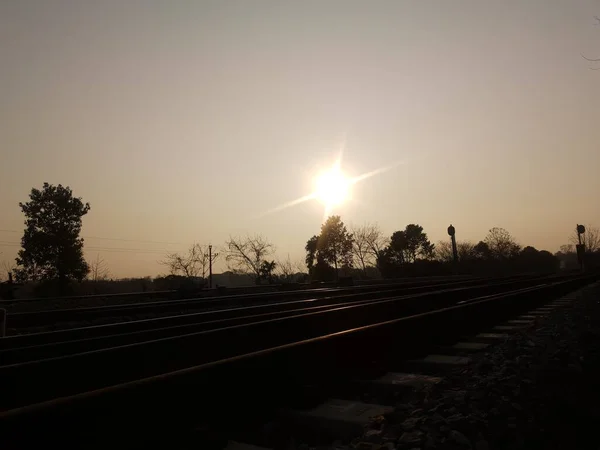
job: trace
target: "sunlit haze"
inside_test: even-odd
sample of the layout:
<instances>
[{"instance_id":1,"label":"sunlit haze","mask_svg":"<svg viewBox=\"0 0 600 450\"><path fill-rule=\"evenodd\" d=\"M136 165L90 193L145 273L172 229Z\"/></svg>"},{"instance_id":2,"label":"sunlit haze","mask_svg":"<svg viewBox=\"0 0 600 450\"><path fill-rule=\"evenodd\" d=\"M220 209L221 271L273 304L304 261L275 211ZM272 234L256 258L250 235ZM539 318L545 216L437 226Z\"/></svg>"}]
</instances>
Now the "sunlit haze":
<instances>
[{"instance_id":1,"label":"sunlit haze","mask_svg":"<svg viewBox=\"0 0 600 450\"><path fill-rule=\"evenodd\" d=\"M599 0L460 1L246 0L195 1L125 1L7 0L0 2L0 260L14 260L25 222L18 203L26 201L32 187L40 188L45 181L69 186L92 207L83 220L86 258L102 255L114 276L154 276L166 271L157 262L167 252L185 250L193 241L220 247L230 235L262 234L276 245L278 254L302 261L307 239L319 232L325 209L340 215L346 224L377 223L388 235L412 222L422 225L432 242L448 238L446 228L452 222L458 239L478 242L491 227L505 227L520 243L555 252L578 223L600 226L600 153L598 134L600 119L600 69L582 57L600 58ZM226 270L221 259L215 271ZM338 164L341 141L344 156Z\"/></svg>"}]
</instances>

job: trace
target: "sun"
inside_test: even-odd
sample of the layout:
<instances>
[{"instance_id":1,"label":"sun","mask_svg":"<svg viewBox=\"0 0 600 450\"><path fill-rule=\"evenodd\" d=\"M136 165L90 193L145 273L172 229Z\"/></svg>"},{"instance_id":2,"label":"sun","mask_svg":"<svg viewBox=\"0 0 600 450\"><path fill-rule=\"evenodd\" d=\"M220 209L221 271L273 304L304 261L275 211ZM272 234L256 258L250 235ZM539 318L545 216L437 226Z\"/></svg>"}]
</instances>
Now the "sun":
<instances>
[{"instance_id":1,"label":"sun","mask_svg":"<svg viewBox=\"0 0 600 450\"><path fill-rule=\"evenodd\" d=\"M343 145L338 157L335 161L332 167L319 173L313 180L313 191L295 199L279 205L257 216L260 217L298 205L308 201L316 200L324 205L324 220L328 217L335 208L348 201L354 200L351 196L354 185L365 180L388 171L404 162L400 161L391 164L359 175L351 178L346 176L341 168L344 147Z\"/></svg>"},{"instance_id":2,"label":"sun","mask_svg":"<svg viewBox=\"0 0 600 450\"><path fill-rule=\"evenodd\" d=\"M348 198L351 182L343 173L337 163L335 166L328 170L321 173L315 180L315 189L314 193L316 198L325 205L326 208L329 208L340 205Z\"/></svg>"}]
</instances>

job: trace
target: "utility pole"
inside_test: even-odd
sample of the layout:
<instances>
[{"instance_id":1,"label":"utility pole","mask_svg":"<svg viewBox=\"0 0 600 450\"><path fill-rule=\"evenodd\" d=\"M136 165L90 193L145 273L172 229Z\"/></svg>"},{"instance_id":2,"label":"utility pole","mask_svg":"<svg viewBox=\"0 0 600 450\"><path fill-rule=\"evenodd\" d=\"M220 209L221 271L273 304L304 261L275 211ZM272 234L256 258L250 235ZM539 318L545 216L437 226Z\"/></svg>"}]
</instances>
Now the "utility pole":
<instances>
[{"instance_id":1,"label":"utility pole","mask_svg":"<svg viewBox=\"0 0 600 450\"><path fill-rule=\"evenodd\" d=\"M212 288L212 245L209 245L209 288Z\"/></svg>"},{"instance_id":2,"label":"utility pole","mask_svg":"<svg viewBox=\"0 0 600 450\"><path fill-rule=\"evenodd\" d=\"M581 270L583 272L585 268L584 262L585 256L585 243L582 242L582 236L585 232L585 228L584 225L576 224L576 228L578 239L579 244L576 245L577 255Z\"/></svg>"},{"instance_id":3,"label":"utility pole","mask_svg":"<svg viewBox=\"0 0 600 450\"><path fill-rule=\"evenodd\" d=\"M452 224L447 228L448 235L451 237L452 249L453 256L454 270L456 274L458 271L458 257L456 241L455 236L455 227L454 228Z\"/></svg>"}]
</instances>

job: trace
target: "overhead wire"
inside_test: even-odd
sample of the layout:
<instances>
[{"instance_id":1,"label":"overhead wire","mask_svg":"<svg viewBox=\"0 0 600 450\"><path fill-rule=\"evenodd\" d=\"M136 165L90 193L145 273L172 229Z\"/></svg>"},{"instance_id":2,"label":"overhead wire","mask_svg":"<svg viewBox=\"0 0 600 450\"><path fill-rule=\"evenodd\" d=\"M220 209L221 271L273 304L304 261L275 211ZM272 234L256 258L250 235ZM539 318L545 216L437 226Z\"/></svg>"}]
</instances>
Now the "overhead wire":
<instances>
[{"instance_id":1,"label":"overhead wire","mask_svg":"<svg viewBox=\"0 0 600 450\"><path fill-rule=\"evenodd\" d=\"M129 242L148 243L152 244L175 245L183 245L182 243L178 242L155 241L151 240L127 239L125 238L115 238L95 236L88 236L82 235L81 237L85 239L92 239L114 241ZM0 232L15 233L22 233L22 231L16 230L12 230L0 229Z\"/></svg>"}]
</instances>

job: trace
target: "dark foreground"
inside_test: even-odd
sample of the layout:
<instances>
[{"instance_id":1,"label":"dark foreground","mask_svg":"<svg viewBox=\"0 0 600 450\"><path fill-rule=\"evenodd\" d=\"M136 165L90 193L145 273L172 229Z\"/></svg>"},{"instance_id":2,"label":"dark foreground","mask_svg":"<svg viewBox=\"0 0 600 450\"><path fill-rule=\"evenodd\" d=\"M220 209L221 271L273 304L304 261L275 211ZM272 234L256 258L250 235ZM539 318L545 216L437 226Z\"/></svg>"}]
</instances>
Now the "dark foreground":
<instances>
[{"instance_id":1,"label":"dark foreground","mask_svg":"<svg viewBox=\"0 0 600 450\"><path fill-rule=\"evenodd\" d=\"M362 437L347 445L340 443L332 448L397 449L421 448L426 449L596 449L600 447L597 428L600 423L600 285L584 289L572 303L557 308L532 326L514 334L507 340L471 357L473 362L469 367L447 375L442 382L398 401L395 412L387 417L382 427L375 423Z\"/></svg>"},{"instance_id":2,"label":"dark foreground","mask_svg":"<svg viewBox=\"0 0 600 450\"><path fill-rule=\"evenodd\" d=\"M255 332L253 323L241 327L233 340L238 351L267 339L270 346L284 334L300 330L305 340L286 344L225 360L214 358L205 364L104 389L1 414L7 444L24 449L53 437L59 447L128 448L151 448L152 444L180 448L174 441L186 441L186 429L205 423L197 435L216 435L213 445L225 438L243 437L250 428L254 429L271 420L279 407L308 410L328 397L344 396L344 385L355 391L358 381L407 368L402 361L418 357L494 327L563 296L557 314L565 314L574 301L569 293L598 278L594 276L551 282L515 290L481 293L474 289L426 294L407 304L405 297L362 305L357 309L341 308L332 313L300 316L298 327L283 327L276 321L277 333ZM501 343L487 348L487 353L473 354L459 370L445 375L442 382L416 393L379 399L382 405L396 405L396 411L378 419L357 448L549 448L541 441L543 422L561 415L573 419L572 403L555 404L554 390L566 379L570 387L590 386L567 398L584 398L593 385L595 371L580 380L590 356L583 355L579 365L569 366L571 354L554 341L555 333L549 333L527 319L527 329ZM153 343L147 357L108 360L92 372L104 378L110 370L123 376L125 367L144 369L150 362L168 370L180 358L219 356L227 346L224 340L214 339L201 345L176 345L167 352ZM38 362L45 369L27 373L19 367L5 367L5 386L22 387L24 376L37 384L28 384L31 396L43 388L47 377L66 389L81 377L99 353L90 353L82 365L75 356L50 362L53 368L59 362L73 362L63 371L48 372L48 363ZM271 448L291 448L275 433L272 439L259 439ZM570 343L585 326L577 323L564 340ZM592 295L586 288L584 300L592 305L599 292L595 287ZM306 331L332 334L306 340ZM435 308L424 312L409 309L411 304ZM205 448L200 439L191 439L192 448ZM392 319L400 310L414 314ZM360 440L338 443L348 448ZM531 332L539 327L539 339ZM590 448L571 444L566 448ZM371 324L360 327L362 318ZM227 329L230 340L234 328ZM546 442L559 442L557 437ZM165 442L157 443L160 435Z\"/></svg>"}]
</instances>

